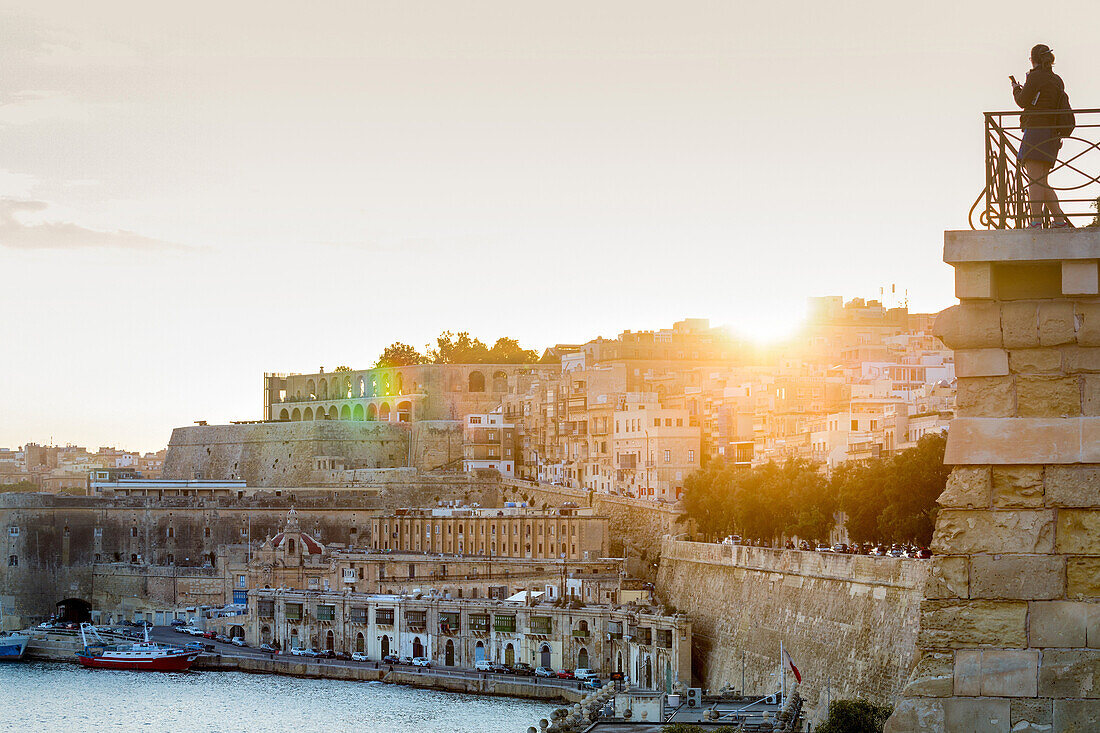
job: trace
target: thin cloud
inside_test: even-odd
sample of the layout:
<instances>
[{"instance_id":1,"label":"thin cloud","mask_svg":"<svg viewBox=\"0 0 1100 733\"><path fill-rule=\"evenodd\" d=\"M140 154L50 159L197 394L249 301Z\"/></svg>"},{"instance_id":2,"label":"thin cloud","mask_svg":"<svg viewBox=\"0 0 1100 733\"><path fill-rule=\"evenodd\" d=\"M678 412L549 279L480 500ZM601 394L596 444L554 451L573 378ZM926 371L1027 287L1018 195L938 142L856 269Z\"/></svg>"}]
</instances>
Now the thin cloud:
<instances>
[{"instance_id":1,"label":"thin cloud","mask_svg":"<svg viewBox=\"0 0 1100 733\"><path fill-rule=\"evenodd\" d=\"M70 222L43 222L29 223L21 220L21 215L38 213L48 208L48 204L44 201L0 199L0 247L31 250L36 249L116 249L158 251L182 250L193 251L194 247L148 237L126 230L102 231L86 228Z\"/></svg>"}]
</instances>

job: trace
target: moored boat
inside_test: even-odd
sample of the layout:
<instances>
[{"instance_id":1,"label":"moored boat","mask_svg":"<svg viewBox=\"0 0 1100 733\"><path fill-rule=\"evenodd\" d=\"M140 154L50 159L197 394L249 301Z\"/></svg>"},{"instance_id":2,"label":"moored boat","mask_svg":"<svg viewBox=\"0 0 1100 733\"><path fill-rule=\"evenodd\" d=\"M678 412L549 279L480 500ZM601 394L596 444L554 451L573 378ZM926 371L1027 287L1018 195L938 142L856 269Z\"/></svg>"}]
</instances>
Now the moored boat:
<instances>
[{"instance_id":1,"label":"moored boat","mask_svg":"<svg viewBox=\"0 0 1100 733\"><path fill-rule=\"evenodd\" d=\"M29 637L25 635L6 632L0 632L0 661L17 661L22 659L29 641Z\"/></svg>"},{"instance_id":2,"label":"moored boat","mask_svg":"<svg viewBox=\"0 0 1100 733\"><path fill-rule=\"evenodd\" d=\"M111 645L105 644L92 624L81 624L81 636L84 643L83 650L76 655L79 662L86 667L112 669L162 671L187 671L200 652L166 644L161 644L149 641L147 627L145 631L145 641ZM89 643L85 631L89 631L100 641Z\"/></svg>"}]
</instances>

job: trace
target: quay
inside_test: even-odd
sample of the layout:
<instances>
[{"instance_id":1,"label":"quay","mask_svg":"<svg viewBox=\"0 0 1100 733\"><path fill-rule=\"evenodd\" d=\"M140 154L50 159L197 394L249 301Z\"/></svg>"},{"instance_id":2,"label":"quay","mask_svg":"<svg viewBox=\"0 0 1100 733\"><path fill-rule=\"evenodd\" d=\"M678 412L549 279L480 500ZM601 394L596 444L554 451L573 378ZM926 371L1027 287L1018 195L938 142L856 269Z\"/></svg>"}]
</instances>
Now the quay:
<instances>
[{"instance_id":1,"label":"quay","mask_svg":"<svg viewBox=\"0 0 1100 733\"><path fill-rule=\"evenodd\" d=\"M551 701L579 702L585 695L576 681L519 677L514 675L483 673L459 668L420 668L407 665L306 658L264 653L249 647L242 648L215 642L216 652L201 654L192 666L192 670L237 671L259 674L274 674L306 678L385 683L452 692ZM32 636L25 655L28 660L76 663L75 653L82 647L79 632L65 629L31 630L26 631ZM150 637L159 642L180 643L178 635L166 627L156 627ZM127 637L102 631L102 635L110 641L127 642Z\"/></svg>"}]
</instances>

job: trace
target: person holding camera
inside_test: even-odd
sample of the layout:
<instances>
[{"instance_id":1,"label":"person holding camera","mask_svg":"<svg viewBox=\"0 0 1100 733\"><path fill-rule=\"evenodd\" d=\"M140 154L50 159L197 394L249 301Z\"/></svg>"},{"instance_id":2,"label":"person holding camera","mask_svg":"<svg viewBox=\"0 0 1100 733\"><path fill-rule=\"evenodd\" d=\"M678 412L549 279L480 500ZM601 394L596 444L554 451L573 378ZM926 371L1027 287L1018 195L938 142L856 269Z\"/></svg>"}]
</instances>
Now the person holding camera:
<instances>
[{"instance_id":1,"label":"person holding camera","mask_svg":"<svg viewBox=\"0 0 1100 733\"><path fill-rule=\"evenodd\" d=\"M1020 84L1010 75L1014 100L1025 111L1020 115L1023 135L1018 158L1024 168L1028 181L1028 200L1031 218L1028 228L1042 228L1044 208L1051 215L1053 228L1068 228L1073 227L1061 209L1057 196L1048 184L1047 177L1057 160L1057 156L1062 144L1059 126L1061 117L1056 111L1069 107L1063 80L1051 70L1055 59L1052 49L1044 44L1037 44L1030 51L1031 70L1027 74L1024 84Z\"/></svg>"}]
</instances>

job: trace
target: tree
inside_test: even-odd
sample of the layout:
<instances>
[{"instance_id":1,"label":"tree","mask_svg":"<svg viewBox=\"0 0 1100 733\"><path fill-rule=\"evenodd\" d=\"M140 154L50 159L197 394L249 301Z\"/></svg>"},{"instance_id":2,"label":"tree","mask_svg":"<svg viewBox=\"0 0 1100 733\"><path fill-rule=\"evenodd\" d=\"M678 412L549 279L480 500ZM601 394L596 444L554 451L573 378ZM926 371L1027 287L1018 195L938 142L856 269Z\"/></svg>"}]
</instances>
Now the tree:
<instances>
[{"instance_id":1,"label":"tree","mask_svg":"<svg viewBox=\"0 0 1100 733\"><path fill-rule=\"evenodd\" d=\"M429 351L429 357L432 362L438 364L467 364L486 363L489 352L488 347L480 340L470 337L469 333L464 331L455 334L450 331L445 331L436 338L436 348Z\"/></svg>"},{"instance_id":2,"label":"tree","mask_svg":"<svg viewBox=\"0 0 1100 733\"><path fill-rule=\"evenodd\" d=\"M333 370L335 374L336 373L346 372L350 372L353 370L348 366L342 365L337 367Z\"/></svg>"},{"instance_id":3,"label":"tree","mask_svg":"<svg viewBox=\"0 0 1100 733\"><path fill-rule=\"evenodd\" d=\"M892 711L891 707L878 705L865 700L837 700L830 704L828 717L824 723L815 729L819 733L882 733L886 722Z\"/></svg>"},{"instance_id":4,"label":"tree","mask_svg":"<svg viewBox=\"0 0 1100 733\"><path fill-rule=\"evenodd\" d=\"M428 359L413 347L401 342L395 342L384 349L376 362L375 367L392 367L407 366L426 363Z\"/></svg>"},{"instance_id":5,"label":"tree","mask_svg":"<svg viewBox=\"0 0 1100 733\"><path fill-rule=\"evenodd\" d=\"M489 351L488 356L488 363L507 364L526 364L538 362L539 358L537 352L531 349L523 349L517 340L505 337L500 337Z\"/></svg>"},{"instance_id":6,"label":"tree","mask_svg":"<svg viewBox=\"0 0 1100 733\"><path fill-rule=\"evenodd\" d=\"M936 501L945 488L950 469L943 464L946 437L940 433L923 436L915 447L894 455L856 464L843 464L835 469L830 481L832 491L839 499L840 507L847 515L846 528L853 541L913 542L922 546L930 543L935 522Z\"/></svg>"}]
</instances>

